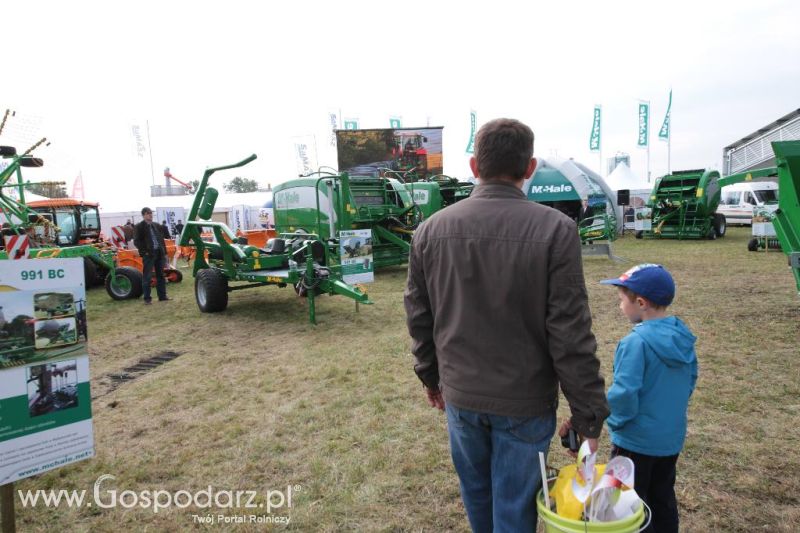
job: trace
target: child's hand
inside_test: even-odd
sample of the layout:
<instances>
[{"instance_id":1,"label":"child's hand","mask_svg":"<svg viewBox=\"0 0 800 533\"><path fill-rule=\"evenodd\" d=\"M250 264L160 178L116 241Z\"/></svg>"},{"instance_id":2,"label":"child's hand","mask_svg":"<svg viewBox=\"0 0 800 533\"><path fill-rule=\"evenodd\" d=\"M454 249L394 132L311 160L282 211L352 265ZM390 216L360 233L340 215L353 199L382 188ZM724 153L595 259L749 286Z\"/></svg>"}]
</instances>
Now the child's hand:
<instances>
[{"instance_id":1,"label":"child's hand","mask_svg":"<svg viewBox=\"0 0 800 533\"><path fill-rule=\"evenodd\" d=\"M558 431L558 435L561 437L565 437L570 429L572 428L570 419L565 419L562 423Z\"/></svg>"}]
</instances>

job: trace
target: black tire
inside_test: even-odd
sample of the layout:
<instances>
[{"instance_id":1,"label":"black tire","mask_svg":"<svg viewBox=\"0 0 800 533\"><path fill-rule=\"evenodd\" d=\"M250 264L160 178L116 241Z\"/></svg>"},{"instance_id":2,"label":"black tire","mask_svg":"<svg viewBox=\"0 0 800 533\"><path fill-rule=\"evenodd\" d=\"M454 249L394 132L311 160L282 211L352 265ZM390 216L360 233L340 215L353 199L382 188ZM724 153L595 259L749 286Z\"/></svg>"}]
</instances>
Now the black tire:
<instances>
[{"instance_id":1,"label":"black tire","mask_svg":"<svg viewBox=\"0 0 800 533\"><path fill-rule=\"evenodd\" d=\"M117 300L135 299L141 297L143 290L142 283L143 277L141 272L131 267L120 267L115 270L113 275L109 272L105 280L105 287L107 292L112 299Z\"/></svg>"},{"instance_id":2,"label":"black tire","mask_svg":"<svg viewBox=\"0 0 800 533\"><path fill-rule=\"evenodd\" d=\"M85 285L86 289L97 286L98 274L98 267L88 256L83 258L84 265L84 269Z\"/></svg>"},{"instance_id":3,"label":"black tire","mask_svg":"<svg viewBox=\"0 0 800 533\"><path fill-rule=\"evenodd\" d=\"M643 230L637 230L639 231L635 231L635 238L638 239L642 239L643 237Z\"/></svg>"},{"instance_id":4,"label":"black tire","mask_svg":"<svg viewBox=\"0 0 800 533\"><path fill-rule=\"evenodd\" d=\"M759 247L759 243L757 238L751 238L748 242L747 247L749 251L753 252L758 251Z\"/></svg>"},{"instance_id":5,"label":"black tire","mask_svg":"<svg viewBox=\"0 0 800 533\"><path fill-rule=\"evenodd\" d=\"M710 240L714 240L717 238L717 234L715 229L712 225L709 229L707 235L706 234L706 239Z\"/></svg>"},{"instance_id":6,"label":"black tire","mask_svg":"<svg viewBox=\"0 0 800 533\"><path fill-rule=\"evenodd\" d=\"M20 158L19 163L20 167L26 167L30 168L41 167L43 166L43 161L41 158L29 157Z\"/></svg>"},{"instance_id":7,"label":"black tire","mask_svg":"<svg viewBox=\"0 0 800 533\"><path fill-rule=\"evenodd\" d=\"M228 280L220 273L213 269L202 269L198 273L195 279L195 292L196 300L201 312L208 313L220 312L226 309L228 302Z\"/></svg>"},{"instance_id":8,"label":"black tire","mask_svg":"<svg viewBox=\"0 0 800 533\"><path fill-rule=\"evenodd\" d=\"M109 269L103 265L96 265L97 271L96 284L99 286L103 286L107 277L109 273Z\"/></svg>"},{"instance_id":9,"label":"black tire","mask_svg":"<svg viewBox=\"0 0 800 533\"><path fill-rule=\"evenodd\" d=\"M721 238L725 236L727 227L727 223L726 219L724 215L720 213L715 213L714 218L713 225L716 236Z\"/></svg>"},{"instance_id":10,"label":"black tire","mask_svg":"<svg viewBox=\"0 0 800 533\"><path fill-rule=\"evenodd\" d=\"M0 156L6 157L15 156L17 153L16 148L11 146L0 146Z\"/></svg>"}]
</instances>

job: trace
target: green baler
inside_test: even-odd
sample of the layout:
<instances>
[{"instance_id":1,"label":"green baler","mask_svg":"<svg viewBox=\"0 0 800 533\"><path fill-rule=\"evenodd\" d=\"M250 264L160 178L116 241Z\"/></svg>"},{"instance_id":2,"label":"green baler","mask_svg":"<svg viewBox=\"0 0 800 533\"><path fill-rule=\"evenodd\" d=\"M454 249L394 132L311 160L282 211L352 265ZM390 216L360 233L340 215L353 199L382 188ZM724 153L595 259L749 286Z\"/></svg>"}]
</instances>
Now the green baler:
<instances>
[{"instance_id":1,"label":"green baler","mask_svg":"<svg viewBox=\"0 0 800 533\"><path fill-rule=\"evenodd\" d=\"M720 201L721 187L719 183L720 176L717 171L700 169L674 172L657 180L652 191L648 204L652 211L652 229L643 231L639 236L650 238L695 239L713 239L724 236L726 228L725 216L715 213Z\"/></svg>"},{"instance_id":2,"label":"green baler","mask_svg":"<svg viewBox=\"0 0 800 533\"><path fill-rule=\"evenodd\" d=\"M436 212L459 201L469 197L474 187L472 183L459 181L458 179L444 175L438 175L430 178L413 181L404 180L405 186L413 199L414 203L418 205L423 217L428 218Z\"/></svg>"},{"instance_id":3,"label":"green baler","mask_svg":"<svg viewBox=\"0 0 800 533\"><path fill-rule=\"evenodd\" d=\"M217 171L241 167L257 158L255 154L236 164L207 169L201 179L179 245L194 247L196 251L194 260L195 294L201 312L219 312L227 308L229 291L272 285L280 287L293 286L299 295L308 298L310 322L316 323L315 308L315 296L323 294L348 296L357 303L371 303L363 289L344 283L339 256L339 247L324 224L306 225L305 229L298 227L289 233L278 230L278 237L269 240L264 250L240 241L225 224L211 220L219 191L208 186L209 177ZM309 182L295 190L283 186L276 189L276 214L279 202L297 203L309 193L304 187L314 190L314 180L300 180ZM314 219L320 221L319 208L302 207L292 213L301 224ZM215 239L211 242L204 241L204 229L210 229ZM232 286L233 281L246 283ZM279 190L284 192L278 201Z\"/></svg>"},{"instance_id":4,"label":"green baler","mask_svg":"<svg viewBox=\"0 0 800 533\"><path fill-rule=\"evenodd\" d=\"M274 187L274 215L276 231L289 234L297 232L317 234L325 242L337 243L339 232L344 230L367 229L372 230L372 251L376 268L407 263L412 234L424 216L421 207L414 202L408 186L395 179L383 177L350 176L346 173L328 174L319 172L306 177L286 182ZM436 193L428 188L424 190L430 194Z\"/></svg>"}]
</instances>

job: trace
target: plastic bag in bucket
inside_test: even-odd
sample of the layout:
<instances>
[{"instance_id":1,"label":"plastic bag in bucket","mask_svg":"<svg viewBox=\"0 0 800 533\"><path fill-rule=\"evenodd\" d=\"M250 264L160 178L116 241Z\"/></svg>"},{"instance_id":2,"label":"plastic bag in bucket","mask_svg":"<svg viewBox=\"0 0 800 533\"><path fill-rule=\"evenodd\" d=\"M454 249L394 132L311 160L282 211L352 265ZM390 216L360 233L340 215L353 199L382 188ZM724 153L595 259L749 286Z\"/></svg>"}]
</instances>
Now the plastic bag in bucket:
<instances>
[{"instance_id":1,"label":"plastic bag in bucket","mask_svg":"<svg viewBox=\"0 0 800 533\"><path fill-rule=\"evenodd\" d=\"M536 503L539 516L545 525L545 532L550 533L635 533L640 531L645 519L644 505L642 504L634 514L624 519L610 522L587 522L563 517L546 508L541 489L537 496Z\"/></svg>"}]
</instances>

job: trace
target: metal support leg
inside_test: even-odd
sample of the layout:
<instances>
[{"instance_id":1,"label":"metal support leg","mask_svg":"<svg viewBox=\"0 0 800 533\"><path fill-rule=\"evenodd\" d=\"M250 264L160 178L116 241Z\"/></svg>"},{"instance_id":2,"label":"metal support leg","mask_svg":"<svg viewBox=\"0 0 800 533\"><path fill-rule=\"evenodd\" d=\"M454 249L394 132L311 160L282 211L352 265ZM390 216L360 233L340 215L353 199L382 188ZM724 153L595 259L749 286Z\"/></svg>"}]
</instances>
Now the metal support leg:
<instances>
[{"instance_id":1,"label":"metal support leg","mask_svg":"<svg viewBox=\"0 0 800 533\"><path fill-rule=\"evenodd\" d=\"M315 308L315 295L316 287L307 289L307 297L309 304L309 317L312 324L316 325ZM308 284L313 285L314 275L314 270L313 259L309 253L306 263L306 271L305 282Z\"/></svg>"}]
</instances>

